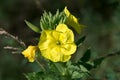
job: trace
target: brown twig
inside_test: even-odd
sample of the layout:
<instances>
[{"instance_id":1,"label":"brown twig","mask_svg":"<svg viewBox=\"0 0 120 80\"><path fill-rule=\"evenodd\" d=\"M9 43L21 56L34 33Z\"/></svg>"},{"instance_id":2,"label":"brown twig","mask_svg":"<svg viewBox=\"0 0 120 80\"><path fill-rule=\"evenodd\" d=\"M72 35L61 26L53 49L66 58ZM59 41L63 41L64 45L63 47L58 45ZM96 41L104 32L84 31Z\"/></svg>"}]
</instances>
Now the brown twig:
<instances>
[{"instance_id":1,"label":"brown twig","mask_svg":"<svg viewBox=\"0 0 120 80\"><path fill-rule=\"evenodd\" d=\"M103 59L114 56L120 55L120 51L116 51L118 52L113 52L108 54L104 56L102 56L98 58L94 59L95 60L103 58ZM92 61L93 61L93 60L92 59Z\"/></svg>"},{"instance_id":2,"label":"brown twig","mask_svg":"<svg viewBox=\"0 0 120 80\"><path fill-rule=\"evenodd\" d=\"M18 48L10 46L6 46L2 48L9 50L12 50L12 52L10 53L15 54L21 53L21 52L20 48Z\"/></svg>"},{"instance_id":3,"label":"brown twig","mask_svg":"<svg viewBox=\"0 0 120 80\"><path fill-rule=\"evenodd\" d=\"M25 43L21 40L17 39L19 38L12 35L6 31L4 29L0 28L0 35L5 35L13 39L18 42L21 46L25 48L26 47Z\"/></svg>"}]
</instances>

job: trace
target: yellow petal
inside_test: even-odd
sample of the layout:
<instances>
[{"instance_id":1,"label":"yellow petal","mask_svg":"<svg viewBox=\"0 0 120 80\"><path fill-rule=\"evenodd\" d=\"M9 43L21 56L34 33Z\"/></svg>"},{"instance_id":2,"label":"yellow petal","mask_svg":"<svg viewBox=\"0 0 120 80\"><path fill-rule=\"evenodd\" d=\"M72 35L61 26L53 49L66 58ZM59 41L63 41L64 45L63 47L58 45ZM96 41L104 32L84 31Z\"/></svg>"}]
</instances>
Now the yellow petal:
<instances>
[{"instance_id":1,"label":"yellow petal","mask_svg":"<svg viewBox=\"0 0 120 80\"><path fill-rule=\"evenodd\" d=\"M50 56L51 54L50 59L50 60L54 62L57 62L61 60L61 56L63 56L63 54L61 54L60 48L57 46L56 46L50 50Z\"/></svg>"},{"instance_id":2,"label":"yellow petal","mask_svg":"<svg viewBox=\"0 0 120 80\"><path fill-rule=\"evenodd\" d=\"M59 34L59 39L62 43L66 42L67 43L72 43L74 40L74 35L72 31L73 30L71 30L66 26L68 25L63 24L59 24L56 28L57 31L64 32Z\"/></svg>"},{"instance_id":3,"label":"yellow petal","mask_svg":"<svg viewBox=\"0 0 120 80\"><path fill-rule=\"evenodd\" d=\"M63 24L59 24L56 28L56 31L65 32L69 29L68 28L67 25Z\"/></svg>"},{"instance_id":4,"label":"yellow petal","mask_svg":"<svg viewBox=\"0 0 120 80\"><path fill-rule=\"evenodd\" d=\"M59 36L59 32L58 32L54 30L46 30L44 31L43 31L40 38L40 42L39 42L38 46L40 49L41 50L42 50L54 47L55 45L56 47L56 43L55 43L57 40Z\"/></svg>"},{"instance_id":5,"label":"yellow petal","mask_svg":"<svg viewBox=\"0 0 120 80\"><path fill-rule=\"evenodd\" d=\"M64 24L59 24L56 28L56 30L44 30L41 35L39 44L38 45L39 48L41 52L41 55L47 59L48 59L54 62L65 62L69 60L70 60L71 56L71 54L73 54L76 50L76 45L74 43L74 35L72 31L73 30L71 30Z\"/></svg>"},{"instance_id":6,"label":"yellow petal","mask_svg":"<svg viewBox=\"0 0 120 80\"><path fill-rule=\"evenodd\" d=\"M42 56L46 57L45 58L50 60L54 62L64 62L68 61L71 57L70 55L63 55L61 52L59 47L55 47L51 49L43 50L41 52Z\"/></svg>"},{"instance_id":7,"label":"yellow petal","mask_svg":"<svg viewBox=\"0 0 120 80\"><path fill-rule=\"evenodd\" d=\"M71 14L67 8L66 6L64 10L64 11L68 19L68 20L75 21L73 22L78 23L78 19L73 15Z\"/></svg>"},{"instance_id":8,"label":"yellow petal","mask_svg":"<svg viewBox=\"0 0 120 80\"><path fill-rule=\"evenodd\" d=\"M67 8L66 6L64 10L64 11L67 17L67 24L71 26L77 33L80 33L82 29L84 26L80 24L79 24L78 20L75 16L71 14Z\"/></svg>"},{"instance_id":9,"label":"yellow petal","mask_svg":"<svg viewBox=\"0 0 120 80\"><path fill-rule=\"evenodd\" d=\"M62 58L61 62L66 62L70 60L71 56L72 55L64 55Z\"/></svg>"},{"instance_id":10,"label":"yellow petal","mask_svg":"<svg viewBox=\"0 0 120 80\"><path fill-rule=\"evenodd\" d=\"M68 29L65 33L61 33L59 39L60 40L62 44L67 43L73 43L74 41L74 35L72 31L73 30Z\"/></svg>"},{"instance_id":11,"label":"yellow petal","mask_svg":"<svg viewBox=\"0 0 120 80\"><path fill-rule=\"evenodd\" d=\"M48 59L54 62L56 62L60 61L60 58L61 54L59 54L60 50L59 48L55 46L55 47L49 49L43 50L41 50L41 52L42 56L43 56Z\"/></svg>"},{"instance_id":12,"label":"yellow petal","mask_svg":"<svg viewBox=\"0 0 120 80\"><path fill-rule=\"evenodd\" d=\"M66 6L64 9L64 11L67 17L69 17L70 13L67 8Z\"/></svg>"},{"instance_id":13,"label":"yellow petal","mask_svg":"<svg viewBox=\"0 0 120 80\"><path fill-rule=\"evenodd\" d=\"M63 53L65 55L71 55L75 53L77 46L73 43L70 44L69 42L69 44L61 45L62 49L61 47L61 53Z\"/></svg>"},{"instance_id":14,"label":"yellow petal","mask_svg":"<svg viewBox=\"0 0 120 80\"><path fill-rule=\"evenodd\" d=\"M28 58L29 62L34 62L35 58L35 51L37 50L37 46L30 46L32 45L28 46L29 47L22 52L22 53L24 56L24 57Z\"/></svg>"}]
</instances>

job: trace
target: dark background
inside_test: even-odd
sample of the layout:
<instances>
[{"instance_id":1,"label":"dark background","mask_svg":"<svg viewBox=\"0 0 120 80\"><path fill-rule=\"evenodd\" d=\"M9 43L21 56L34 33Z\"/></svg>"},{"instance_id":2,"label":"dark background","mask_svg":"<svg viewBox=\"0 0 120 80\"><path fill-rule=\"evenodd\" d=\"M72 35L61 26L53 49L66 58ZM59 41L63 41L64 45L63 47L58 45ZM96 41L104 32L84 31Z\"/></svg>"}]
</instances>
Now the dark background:
<instances>
[{"instance_id":1,"label":"dark background","mask_svg":"<svg viewBox=\"0 0 120 80\"><path fill-rule=\"evenodd\" d=\"M91 46L92 52L92 54L91 59L98 58L96 57L104 56L112 52L115 52L120 50L120 1L118 0L0 0L0 28L4 29L11 34L15 36L17 36L28 45L32 44L33 45L37 45L37 40L36 42L35 38L40 36L39 35L28 28L24 22L25 19L29 21L38 26L39 26L39 22L40 18L42 15L44 10L52 12L53 14L55 13L57 9L63 10L65 6L67 6L71 13L80 18L80 23L81 23L87 26L84 32L87 36L87 44ZM36 71L38 70L38 66L34 63L30 63L20 54L12 54L11 51L2 49L4 46L8 46L19 47L20 45L12 39L3 35L0 35L0 80L26 80L23 74L26 73ZM101 80L120 80L120 57L118 54L117 56L113 56L106 58L98 68L91 71L93 77L98 79Z\"/></svg>"}]
</instances>

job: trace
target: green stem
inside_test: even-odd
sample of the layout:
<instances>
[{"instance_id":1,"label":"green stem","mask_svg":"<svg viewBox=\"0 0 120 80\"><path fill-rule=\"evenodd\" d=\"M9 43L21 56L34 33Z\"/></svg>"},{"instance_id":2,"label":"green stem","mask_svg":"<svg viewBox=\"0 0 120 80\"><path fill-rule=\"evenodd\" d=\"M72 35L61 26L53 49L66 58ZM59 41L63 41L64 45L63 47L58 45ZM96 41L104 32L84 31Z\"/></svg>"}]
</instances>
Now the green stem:
<instances>
[{"instance_id":1,"label":"green stem","mask_svg":"<svg viewBox=\"0 0 120 80\"><path fill-rule=\"evenodd\" d=\"M65 74L64 67L59 63L53 63L58 71L60 72L63 77Z\"/></svg>"},{"instance_id":2,"label":"green stem","mask_svg":"<svg viewBox=\"0 0 120 80\"><path fill-rule=\"evenodd\" d=\"M36 59L36 61L44 73L46 73L46 70L42 64Z\"/></svg>"},{"instance_id":3,"label":"green stem","mask_svg":"<svg viewBox=\"0 0 120 80\"><path fill-rule=\"evenodd\" d=\"M61 74L61 78L59 79L64 80L72 80L71 77L72 76L68 73L66 71L65 67L60 63L52 63L54 64L56 68L59 72Z\"/></svg>"}]
</instances>

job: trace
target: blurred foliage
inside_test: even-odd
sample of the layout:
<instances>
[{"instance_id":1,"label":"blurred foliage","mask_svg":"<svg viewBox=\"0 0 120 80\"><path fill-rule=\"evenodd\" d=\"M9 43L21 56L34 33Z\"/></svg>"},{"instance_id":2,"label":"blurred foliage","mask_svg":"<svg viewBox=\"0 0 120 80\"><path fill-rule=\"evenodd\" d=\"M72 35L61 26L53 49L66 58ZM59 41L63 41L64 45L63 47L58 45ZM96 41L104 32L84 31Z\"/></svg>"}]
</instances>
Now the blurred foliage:
<instances>
[{"instance_id":1,"label":"blurred foliage","mask_svg":"<svg viewBox=\"0 0 120 80\"><path fill-rule=\"evenodd\" d=\"M49 11L55 13L57 9L63 9L65 5L69 7L68 8L72 14L73 14L80 18L80 22L86 25L87 27L84 33L77 37L82 37L82 35L86 35L85 44L84 43L80 50L79 50L81 54L78 56L83 56L82 51L86 50L86 48L91 47L91 53L92 53L90 58L91 60L95 59L99 57L105 56L110 53L113 52L120 51L120 1L118 0L0 0L0 28L3 28L13 35L17 36L21 39L28 45L31 43L35 45L36 43L37 45L37 39L36 41L35 37L40 35L38 35L30 30L24 22L25 19L39 26L39 20L44 10ZM18 47L20 45L13 40L0 35L0 80L26 80L23 74L24 73L35 71L37 70L38 66L32 64L37 64L35 63L31 64L26 61L21 54L11 54L10 51L6 50L3 49L4 46L8 46L9 45L14 47ZM118 56L111 56L108 58L104 59L104 62L103 60L100 66L90 72L93 74L91 76L98 79L99 80L120 80L120 58L119 60L120 55L116 55Z\"/></svg>"}]
</instances>

